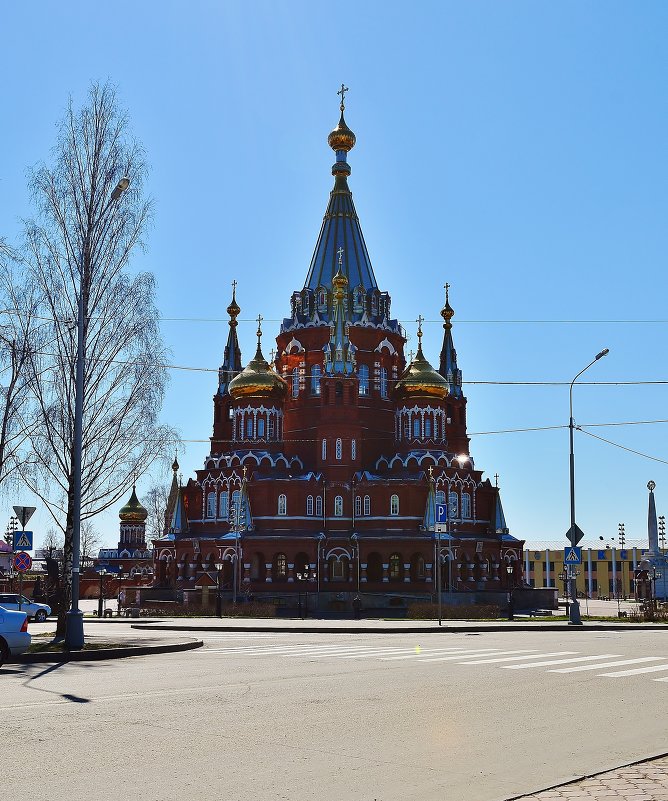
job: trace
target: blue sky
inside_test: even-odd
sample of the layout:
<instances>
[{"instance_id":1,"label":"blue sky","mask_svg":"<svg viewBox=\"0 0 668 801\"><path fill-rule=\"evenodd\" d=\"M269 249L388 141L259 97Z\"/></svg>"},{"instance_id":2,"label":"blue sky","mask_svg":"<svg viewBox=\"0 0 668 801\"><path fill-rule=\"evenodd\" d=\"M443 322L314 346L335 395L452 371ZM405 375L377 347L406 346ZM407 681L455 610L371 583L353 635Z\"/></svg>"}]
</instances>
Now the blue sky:
<instances>
[{"instance_id":1,"label":"blue sky","mask_svg":"<svg viewBox=\"0 0 668 801\"><path fill-rule=\"evenodd\" d=\"M359 142L350 155L351 186L379 285L393 296L393 311L415 339L415 318L425 315L425 355L436 363L441 343L442 285L451 283L455 342L465 381L568 381L605 346L611 354L589 370L588 379L606 382L668 380L664 362L668 317L665 307L668 114L666 104L668 4L657 2L419 2L364 2L337 9L326 2L25 2L1 8L4 124L0 128L0 234L14 240L30 210L26 168L47 158L69 95L83 101L90 81L113 81L152 168L147 188L157 203L147 251L133 259L133 269L155 271L164 337L178 365L218 368L227 332L224 320L233 277L239 281L240 337L245 362L253 355L253 317L265 316L265 354L289 305L290 293L303 285L332 182L327 134L339 118L336 91L343 80L350 88L345 115ZM511 532L530 542L560 539L568 527L568 433L563 430L472 436L471 450L478 467L499 478ZM647 481L654 478L659 515L668 509L668 466L576 434L577 518L589 541L612 537L623 520L629 540L646 536ZM568 423L568 386L466 385L470 433ZM577 387L575 417L582 424L667 419L667 385ZM189 441L210 436L216 374L174 371L163 415ZM596 434L667 461L666 423L594 429ZM207 444L192 442L179 457L184 477L202 464ZM117 541L116 511L97 521L106 544ZM38 541L49 522L40 514L34 523Z\"/></svg>"}]
</instances>

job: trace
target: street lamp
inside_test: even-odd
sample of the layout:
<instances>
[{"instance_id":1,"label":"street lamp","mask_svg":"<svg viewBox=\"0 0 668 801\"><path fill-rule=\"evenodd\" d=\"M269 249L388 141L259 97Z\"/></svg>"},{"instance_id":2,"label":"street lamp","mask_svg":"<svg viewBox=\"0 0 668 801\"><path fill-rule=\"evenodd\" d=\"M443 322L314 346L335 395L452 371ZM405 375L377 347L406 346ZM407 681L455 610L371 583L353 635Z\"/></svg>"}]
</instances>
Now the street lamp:
<instances>
[{"instance_id":1,"label":"street lamp","mask_svg":"<svg viewBox=\"0 0 668 801\"><path fill-rule=\"evenodd\" d=\"M221 572L224 566L222 562L216 562L215 566L217 573L217 587L216 610L216 615L220 618L222 618L222 610L221 587Z\"/></svg>"},{"instance_id":2,"label":"street lamp","mask_svg":"<svg viewBox=\"0 0 668 801\"><path fill-rule=\"evenodd\" d=\"M103 595L103 580L109 574L105 566L101 566L97 568L100 579L99 591L98 612L98 618L102 618L104 610Z\"/></svg>"},{"instance_id":3,"label":"street lamp","mask_svg":"<svg viewBox=\"0 0 668 801\"><path fill-rule=\"evenodd\" d=\"M303 620L308 617L308 582L317 579L317 574L315 569L310 569L308 565L304 565L303 571L298 571L296 575L299 583L304 585L304 606L302 612L301 597L301 588L299 591L298 598L299 613Z\"/></svg>"},{"instance_id":4,"label":"street lamp","mask_svg":"<svg viewBox=\"0 0 668 801\"><path fill-rule=\"evenodd\" d=\"M506 568L508 576L508 587L509 591L508 620L511 621L514 619L513 587L513 581L514 565L511 561L511 563L507 564Z\"/></svg>"},{"instance_id":5,"label":"street lamp","mask_svg":"<svg viewBox=\"0 0 668 801\"><path fill-rule=\"evenodd\" d=\"M658 607L657 597L656 590L656 585L657 579L662 579L662 574L659 570L658 572L654 566L653 568L653 573L652 577L653 585L653 607L655 611Z\"/></svg>"},{"instance_id":6,"label":"street lamp","mask_svg":"<svg viewBox=\"0 0 668 801\"><path fill-rule=\"evenodd\" d=\"M73 476L72 547L71 607L66 616L65 646L69 650L81 650L84 644L83 613L79 608L81 523L82 455L82 440L85 350L84 333L88 303L89 282L90 278L88 261L84 252L89 249L89 242L85 242L81 256L77 324L77 350L74 411L74 431L72 469ZM112 192L106 208L117 202L130 183L130 178L122 177Z\"/></svg>"},{"instance_id":7,"label":"street lamp","mask_svg":"<svg viewBox=\"0 0 668 801\"><path fill-rule=\"evenodd\" d=\"M569 429L570 451L569 471L570 477L570 521L569 538L571 545L575 547L578 542L575 513L574 455L574 430L573 407L573 386L578 378L597 361L609 353L609 348L603 348L591 362L576 375L570 384L569 397L570 407ZM570 580L573 582L571 586L571 603L569 615L569 625L582 625L574 578L571 573Z\"/></svg>"},{"instance_id":8,"label":"street lamp","mask_svg":"<svg viewBox=\"0 0 668 801\"><path fill-rule=\"evenodd\" d=\"M566 566L558 575L558 579L563 582L564 586L564 595L566 603L566 614L569 615L569 601L568 582L569 576Z\"/></svg>"}]
</instances>

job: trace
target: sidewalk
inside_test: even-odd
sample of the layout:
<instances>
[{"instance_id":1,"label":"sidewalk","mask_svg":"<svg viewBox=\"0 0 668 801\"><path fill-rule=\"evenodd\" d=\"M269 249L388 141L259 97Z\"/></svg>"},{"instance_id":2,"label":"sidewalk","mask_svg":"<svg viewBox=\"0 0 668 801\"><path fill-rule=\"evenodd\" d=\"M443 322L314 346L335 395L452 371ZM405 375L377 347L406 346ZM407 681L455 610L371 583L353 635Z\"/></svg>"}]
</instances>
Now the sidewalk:
<instances>
[{"instance_id":1,"label":"sidewalk","mask_svg":"<svg viewBox=\"0 0 668 801\"><path fill-rule=\"evenodd\" d=\"M658 758L610 771L554 788L524 796L518 796L507 801L611 801L615 798L619 801L668 801L668 755Z\"/></svg>"},{"instance_id":2,"label":"sidewalk","mask_svg":"<svg viewBox=\"0 0 668 801\"><path fill-rule=\"evenodd\" d=\"M649 630L660 630L668 633L668 624L635 624L615 622L587 622L582 626L570 626L567 621L544 621L531 623L519 620L511 621L444 620L440 628L437 620L375 619L364 619L360 620L342 619L236 618L203 617L199 618L167 618L157 621L153 619L145 622L135 619L131 622L133 628L146 630L246 632L303 633L376 633L380 634L397 633L472 632L567 631L572 632ZM108 621L95 619L100 626Z\"/></svg>"}]
</instances>

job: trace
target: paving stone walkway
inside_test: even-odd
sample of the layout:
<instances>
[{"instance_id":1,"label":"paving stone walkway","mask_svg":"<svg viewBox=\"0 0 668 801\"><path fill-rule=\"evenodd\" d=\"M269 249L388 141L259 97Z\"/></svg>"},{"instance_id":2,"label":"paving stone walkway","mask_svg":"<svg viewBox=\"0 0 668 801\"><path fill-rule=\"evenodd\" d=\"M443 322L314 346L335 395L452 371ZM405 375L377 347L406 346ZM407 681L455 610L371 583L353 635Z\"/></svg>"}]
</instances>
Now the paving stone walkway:
<instances>
[{"instance_id":1,"label":"paving stone walkway","mask_svg":"<svg viewBox=\"0 0 668 801\"><path fill-rule=\"evenodd\" d=\"M668 757L664 757L611 771L567 785L522 797L519 801L613 801L668 801Z\"/></svg>"}]
</instances>

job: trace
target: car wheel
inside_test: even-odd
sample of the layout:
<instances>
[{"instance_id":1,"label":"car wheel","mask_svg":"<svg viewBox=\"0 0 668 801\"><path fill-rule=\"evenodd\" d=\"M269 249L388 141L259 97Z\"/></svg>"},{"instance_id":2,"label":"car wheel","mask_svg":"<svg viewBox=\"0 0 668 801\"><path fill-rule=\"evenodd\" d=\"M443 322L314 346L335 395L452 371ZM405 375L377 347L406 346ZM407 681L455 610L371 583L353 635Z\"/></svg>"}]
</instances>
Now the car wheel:
<instances>
[{"instance_id":1,"label":"car wheel","mask_svg":"<svg viewBox=\"0 0 668 801\"><path fill-rule=\"evenodd\" d=\"M9 650L7 645L5 641L0 638L0 667L8 660L9 656Z\"/></svg>"},{"instance_id":2,"label":"car wheel","mask_svg":"<svg viewBox=\"0 0 668 801\"><path fill-rule=\"evenodd\" d=\"M41 609L36 612L35 617L35 621L39 623L42 623L46 621L47 617L45 610L41 610Z\"/></svg>"}]
</instances>

